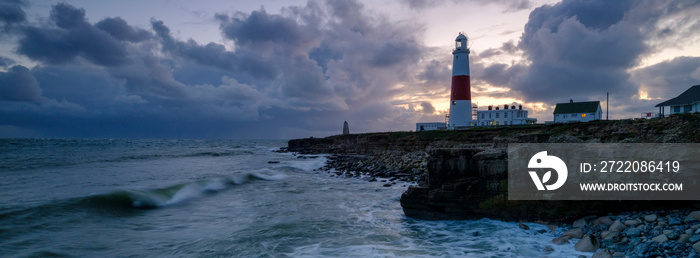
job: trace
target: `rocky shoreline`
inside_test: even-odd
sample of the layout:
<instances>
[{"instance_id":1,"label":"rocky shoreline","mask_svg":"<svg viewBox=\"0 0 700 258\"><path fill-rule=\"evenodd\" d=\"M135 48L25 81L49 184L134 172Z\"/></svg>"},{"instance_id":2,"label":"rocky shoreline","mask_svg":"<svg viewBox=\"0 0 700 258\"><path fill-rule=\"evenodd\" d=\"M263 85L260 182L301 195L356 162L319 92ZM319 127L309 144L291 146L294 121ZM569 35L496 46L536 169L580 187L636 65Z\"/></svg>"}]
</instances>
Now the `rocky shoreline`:
<instances>
[{"instance_id":1,"label":"rocky shoreline","mask_svg":"<svg viewBox=\"0 0 700 258\"><path fill-rule=\"evenodd\" d=\"M370 181L385 181L387 187L402 181L408 183L408 189L401 195L401 204L407 217L435 220L476 219L487 218L508 221L520 221L521 228L528 229L527 223L538 222L569 231L553 237L552 244L572 244L577 251L594 253L592 257L697 257L700 250L700 202L684 201L507 201L507 157L506 148L509 143L657 142L700 142L700 113L667 118L638 121L603 121L587 123L490 128L462 131L439 131L415 133L409 132L348 135L290 140L287 151L305 154L331 154L326 165L320 170L335 176L364 178ZM657 216L654 220L646 218L651 215ZM551 251L545 248L543 255Z\"/></svg>"}]
</instances>

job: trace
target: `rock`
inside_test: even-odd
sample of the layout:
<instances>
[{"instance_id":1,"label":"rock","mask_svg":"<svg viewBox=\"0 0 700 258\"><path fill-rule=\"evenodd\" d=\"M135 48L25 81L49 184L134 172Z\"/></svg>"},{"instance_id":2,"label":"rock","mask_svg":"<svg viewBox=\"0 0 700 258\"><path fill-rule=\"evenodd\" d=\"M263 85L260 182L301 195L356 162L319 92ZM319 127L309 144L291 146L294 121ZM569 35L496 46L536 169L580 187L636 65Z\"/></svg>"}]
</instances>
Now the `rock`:
<instances>
[{"instance_id":1,"label":"rock","mask_svg":"<svg viewBox=\"0 0 700 258\"><path fill-rule=\"evenodd\" d=\"M700 242L696 243L692 245L693 250L695 250L695 252L700 252Z\"/></svg>"},{"instance_id":2,"label":"rock","mask_svg":"<svg viewBox=\"0 0 700 258\"><path fill-rule=\"evenodd\" d=\"M480 236L480 232L476 231L472 233L472 236L476 237Z\"/></svg>"},{"instance_id":3,"label":"rock","mask_svg":"<svg viewBox=\"0 0 700 258\"><path fill-rule=\"evenodd\" d=\"M281 162L279 161L269 161L266 163L271 164L277 164Z\"/></svg>"},{"instance_id":4,"label":"rock","mask_svg":"<svg viewBox=\"0 0 700 258\"><path fill-rule=\"evenodd\" d=\"M609 235L611 235L609 234L615 231L602 231L600 235L602 239L604 239Z\"/></svg>"},{"instance_id":5,"label":"rock","mask_svg":"<svg viewBox=\"0 0 700 258\"><path fill-rule=\"evenodd\" d=\"M594 252L600 247L600 243L595 237L595 236L589 234L585 234L582 239L576 243L574 247L577 251L584 252Z\"/></svg>"},{"instance_id":6,"label":"rock","mask_svg":"<svg viewBox=\"0 0 700 258\"><path fill-rule=\"evenodd\" d=\"M646 257L650 255L645 255L645 253L648 248L648 244L646 243L641 243L636 245L635 245L632 252L638 256L641 257Z\"/></svg>"},{"instance_id":7,"label":"rock","mask_svg":"<svg viewBox=\"0 0 700 258\"><path fill-rule=\"evenodd\" d=\"M668 237L664 234L661 234L653 238L652 239L652 240L657 242L659 243L663 243L668 241Z\"/></svg>"},{"instance_id":8,"label":"rock","mask_svg":"<svg viewBox=\"0 0 700 258\"><path fill-rule=\"evenodd\" d=\"M557 245L568 244L570 238L566 236L561 236L563 237L555 238L551 242Z\"/></svg>"},{"instance_id":9,"label":"rock","mask_svg":"<svg viewBox=\"0 0 700 258\"><path fill-rule=\"evenodd\" d=\"M696 229L692 229L691 227L691 230L695 230L694 233L695 234L700 234L700 228ZM699 223L698 225L700 225Z\"/></svg>"},{"instance_id":10,"label":"rock","mask_svg":"<svg viewBox=\"0 0 700 258\"><path fill-rule=\"evenodd\" d=\"M575 228L562 233L562 237L567 237L571 238L580 239L582 238L584 234L582 229L580 228Z\"/></svg>"},{"instance_id":11,"label":"rock","mask_svg":"<svg viewBox=\"0 0 700 258\"><path fill-rule=\"evenodd\" d=\"M369 182L376 182L377 181L376 177L372 177L366 180Z\"/></svg>"},{"instance_id":12,"label":"rock","mask_svg":"<svg viewBox=\"0 0 700 258\"><path fill-rule=\"evenodd\" d=\"M543 229L539 230L536 232L539 234L543 234L547 232L547 230Z\"/></svg>"},{"instance_id":13,"label":"rock","mask_svg":"<svg viewBox=\"0 0 700 258\"><path fill-rule=\"evenodd\" d=\"M546 247L541 251L545 253L550 253L554 251L554 248L552 246L548 246Z\"/></svg>"},{"instance_id":14,"label":"rock","mask_svg":"<svg viewBox=\"0 0 700 258\"><path fill-rule=\"evenodd\" d=\"M667 236L669 240L676 240L680 237L680 233L677 231L671 231L670 233L666 233Z\"/></svg>"},{"instance_id":15,"label":"rock","mask_svg":"<svg viewBox=\"0 0 700 258\"><path fill-rule=\"evenodd\" d=\"M601 248L603 249L600 249L593 254L591 258L611 258L613 257L612 253L609 249L605 248Z\"/></svg>"},{"instance_id":16,"label":"rock","mask_svg":"<svg viewBox=\"0 0 700 258\"><path fill-rule=\"evenodd\" d=\"M609 231L613 231L620 232L626 229L627 227L619 220L617 220L610 226Z\"/></svg>"},{"instance_id":17,"label":"rock","mask_svg":"<svg viewBox=\"0 0 700 258\"><path fill-rule=\"evenodd\" d=\"M389 187L393 185L391 183L387 183L382 186L387 187Z\"/></svg>"},{"instance_id":18,"label":"rock","mask_svg":"<svg viewBox=\"0 0 700 258\"><path fill-rule=\"evenodd\" d=\"M697 225L693 225L691 228L691 229L696 230L700 229L700 224L695 224Z\"/></svg>"},{"instance_id":19,"label":"rock","mask_svg":"<svg viewBox=\"0 0 700 258\"><path fill-rule=\"evenodd\" d=\"M687 234L681 234L678 239L677 242L682 243L688 243L689 241L689 239L691 235Z\"/></svg>"},{"instance_id":20,"label":"rock","mask_svg":"<svg viewBox=\"0 0 700 258\"><path fill-rule=\"evenodd\" d=\"M648 222L653 222L657 220L657 215L653 214L648 215L644 216L644 220Z\"/></svg>"},{"instance_id":21,"label":"rock","mask_svg":"<svg viewBox=\"0 0 700 258\"><path fill-rule=\"evenodd\" d=\"M574 221L572 226L575 228L582 228L586 226L588 220L589 220L596 217L594 216L588 216L581 218L575 221Z\"/></svg>"},{"instance_id":22,"label":"rock","mask_svg":"<svg viewBox=\"0 0 700 258\"><path fill-rule=\"evenodd\" d=\"M520 224L519 222L519 226L521 229L528 230L530 229L529 226L528 226L525 224L521 222Z\"/></svg>"},{"instance_id":23,"label":"rock","mask_svg":"<svg viewBox=\"0 0 700 258\"><path fill-rule=\"evenodd\" d=\"M700 221L700 211L694 211L685 217L684 222L688 222L692 220Z\"/></svg>"},{"instance_id":24,"label":"rock","mask_svg":"<svg viewBox=\"0 0 700 258\"><path fill-rule=\"evenodd\" d=\"M610 226L614 223L610 217L606 216L603 216L598 218L592 223L595 225L601 225Z\"/></svg>"},{"instance_id":25,"label":"rock","mask_svg":"<svg viewBox=\"0 0 700 258\"><path fill-rule=\"evenodd\" d=\"M689 242L692 243L700 242L700 235L694 235L689 238Z\"/></svg>"},{"instance_id":26,"label":"rock","mask_svg":"<svg viewBox=\"0 0 700 258\"><path fill-rule=\"evenodd\" d=\"M634 237L639 236L640 236L642 232L642 230L637 228L627 228L627 229L622 232L628 236Z\"/></svg>"},{"instance_id":27,"label":"rock","mask_svg":"<svg viewBox=\"0 0 700 258\"><path fill-rule=\"evenodd\" d=\"M636 226L641 223L641 221L636 219L634 220L627 220L623 223L627 226L633 227Z\"/></svg>"},{"instance_id":28,"label":"rock","mask_svg":"<svg viewBox=\"0 0 700 258\"><path fill-rule=\"evenodd\" d=\"M557 225L555 224L549 224L548 227L551 233L554 234L557 227Z\"/></svg>"},{"instance_id":29,"label":"rock","mask_svg":"<svg viewBox=\"0 0 700 258\"><path fill-rule=\"evenodd\" d=\"M625 257L625 254L621 252L616 252L611 256L615 258L620 258Z\"/></svg>"}]
</instances>

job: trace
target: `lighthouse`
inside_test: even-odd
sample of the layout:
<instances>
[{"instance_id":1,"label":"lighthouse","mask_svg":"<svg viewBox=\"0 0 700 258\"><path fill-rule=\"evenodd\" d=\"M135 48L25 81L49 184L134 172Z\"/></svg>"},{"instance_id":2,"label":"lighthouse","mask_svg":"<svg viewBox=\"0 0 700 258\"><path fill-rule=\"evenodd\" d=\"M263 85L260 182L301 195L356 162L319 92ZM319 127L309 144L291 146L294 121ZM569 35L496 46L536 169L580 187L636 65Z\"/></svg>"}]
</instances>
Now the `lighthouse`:
<instances>
[{"instance_id":1,"label":"lighthouse","mask_svg":"<svg viewBox=\"0 0 700 258\"><path fill-rule=\"evenodd\" d=\"M469 65L469 54L470 52L467 46L467 37L461 32L455 40L455 49L453 52L453 60L452 75L451 90L450 105L448 126L451 130L460 127L466 127L471 125L472 119L471 97Z\"/></svg>"}]
</instances>

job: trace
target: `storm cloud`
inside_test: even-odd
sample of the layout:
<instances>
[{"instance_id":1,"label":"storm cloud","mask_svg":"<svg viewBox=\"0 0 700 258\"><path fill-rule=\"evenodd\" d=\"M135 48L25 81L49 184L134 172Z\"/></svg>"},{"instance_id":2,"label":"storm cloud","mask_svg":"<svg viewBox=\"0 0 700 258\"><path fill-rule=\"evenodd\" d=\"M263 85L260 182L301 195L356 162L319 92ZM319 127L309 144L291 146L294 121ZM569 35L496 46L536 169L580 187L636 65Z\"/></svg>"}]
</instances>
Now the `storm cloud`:
<instances>
[{"instance_id":1,"label":"storm cloud","mask_svg":"<svg viewBox=\"0 0 700 258\"><path fill-rule=\"evenodd\" d=\"M650 2L628 1L589 1L567 0L556 4L541 6L532 11L521 38L517 45L517 51L522 52L523 62L512 64L497 63L484 65L482 70L476 65L482 79L491 85L506 87L511 90L510 96L522 99L527 102L543 102L549 105L571 99L583 101L590 100L604 100L606 92L625 98L638 97L639 84L637 80L633 80L629 71L640 65L641 61L665 41L655 36L666 30L659 25L661 20L673 16L685 17L693 15L691 10L698 10L699 4L691 4L684 1L656 1ZM479 56L485 58L506 53L513 53L512 46L505 45L500 48L485 51ZM692 86L687 80L680 88ZM687 31L677 31L674 33L687 33Z\"/></svg>"}]
</instances>

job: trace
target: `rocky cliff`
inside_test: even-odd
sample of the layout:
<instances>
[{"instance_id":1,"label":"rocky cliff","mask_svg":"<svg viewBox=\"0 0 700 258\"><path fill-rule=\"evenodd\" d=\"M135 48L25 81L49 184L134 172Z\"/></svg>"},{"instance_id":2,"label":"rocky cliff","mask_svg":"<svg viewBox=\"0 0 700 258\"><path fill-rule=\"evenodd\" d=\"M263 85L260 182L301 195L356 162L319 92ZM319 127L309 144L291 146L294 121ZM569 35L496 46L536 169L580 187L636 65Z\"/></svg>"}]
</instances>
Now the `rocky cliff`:
<instances>
[{"instance_id":1,"label":"rocky cliff","mask_svg":"<svg viewBox=\"0 0 700 258\"><path fill-rule=\"evenodd\" d=\"M463 219L488 217L505 220L571 220L585 215L643 209L699 208L698 202L634 201L507 201L507 161L506 146L510 143L615 142L648 142L653 143L676 142L700 142L700 114L685 114L661 119L639 120L597 121L585 123L479 128L461 131L404 132L341 135L324 138L297 139L289 141L288 151L307 153L357 154L373 156L400 156L404 153L425 152L425 179L417 185L409 187L400 199L406 216L428 219ZM372 164L384 166L392 164ZM379 160L397 160L393 159L374 159Z\"/></svg>"}]
</instances>

